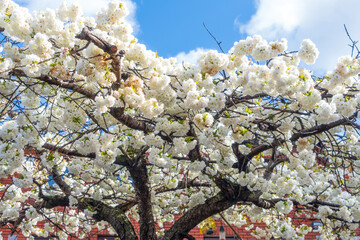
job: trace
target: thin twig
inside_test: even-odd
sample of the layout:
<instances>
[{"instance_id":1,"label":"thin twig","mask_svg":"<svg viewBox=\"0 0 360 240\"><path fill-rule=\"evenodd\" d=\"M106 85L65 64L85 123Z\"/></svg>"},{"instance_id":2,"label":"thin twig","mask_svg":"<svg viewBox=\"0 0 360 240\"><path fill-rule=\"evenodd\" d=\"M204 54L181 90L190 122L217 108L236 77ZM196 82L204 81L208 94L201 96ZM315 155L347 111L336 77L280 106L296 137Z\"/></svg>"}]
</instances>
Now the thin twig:
<instances>
[{"instance_id":1,"label":"thin twig","mask_svg":"<svg viewBox=\"0 0 360 240\"><path fill-rule=\"evenodd\" d=\"M228 225L239 240L242 240L242 238L233 227L225 218L222 213L219 213L219 214L224 222Z\"/></svg>"},{"instance_id":2,"label":"thin twig","mask_svg":"<svg viewBox=\"0 0 360 240\"><path fill-rule=\"evenodd\" d=\"M349 39L352 43L352 45L349 44L349 46L350 46L352 50L351 51L351 57L353 57L354 48L356 48L357 52L357 54L355 58L358 58L360 54L360 51L356 44L358 43L358 41L354 41L351 37L349 33L345 24L344 23L344 27L347 35Z\"/></svg>"},{"instance_id":3,"label":"thin twig","mask_svg":"<svg viewBox=\"0 0 360 240\"><path fill-rule=\"evenodd\" d=\"M223 42L219 42L216 38L210 31L205 24L204 22L203 25L207 31L216 42L222 52L225 53L221 46L221 43Z\"/></svg>"}]
</instances>

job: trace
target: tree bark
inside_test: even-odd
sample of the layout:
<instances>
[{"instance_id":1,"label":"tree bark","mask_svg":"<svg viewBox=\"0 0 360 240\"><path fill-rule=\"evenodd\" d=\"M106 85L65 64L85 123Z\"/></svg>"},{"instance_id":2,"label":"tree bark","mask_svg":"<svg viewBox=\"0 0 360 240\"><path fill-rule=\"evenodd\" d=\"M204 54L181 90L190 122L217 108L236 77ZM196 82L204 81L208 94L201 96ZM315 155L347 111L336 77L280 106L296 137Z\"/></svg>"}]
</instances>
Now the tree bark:
<instances>
[{"instance_id":1,"label":"tree bark","mask_svg":"<svg viewBox=\"0 0 360 240\"><path fill-rule=\"evenodd\" d=\"M150 183L144 159L139 159L135 166L129 166L127 167L129 171L133 181L133 185L135 189L136 198L138 202L138 206L140 219L139 221L140 227L140 239L146 239L148 240L157 239L156 236L155 223L153 214L152 209L151 195L150 188Z\"/></svg>"},{"instance_id":2,"label":"tree bark","mask_svg":"<svg viewBox=\"0 0 360 240\"><path fill-rule=\"evenodd\" d=\"M163 240L179 240L183 239L183 237L187 235L189 231L195 227L201 222L207 218L223 211L236 204L236 200L230 200L224 197L221 192L209 199L203 204L198 205L188 211L179 218L170 229L166 231Z\"/></svg>"},{"instance_id":3,"label":"tree bark","mask_svg":"<svg viewBox=\"0 0 360 240\"><path fill-rule=\"evenodd\" d=\"M123 108L110 108L110 111L109 111L112 116L123 124L132 129L139 130L145 132L145 133L152 132L154 131L154 127L152 125L148 124L143 121L140 121L130 116L125 114Z\"/></svg>"},{"instance_id":4,"label":"tree bark","mask_svg":"<svg viewBox=\"0 0 360 240\"><path fill-rule=\"evenodd\" d=\"M96 213L92 217L97 221L103 220L108 222L115 230L121 240L138 240L136 233L131 223L125 213L119 208L109 206L99 201L92 199L88 198L78 199L78 208L82 210L90 209ZM59 206L68 207L69 205L69 201L68 197L64 196L47 196L40 194L40 196L43 201L41 202L37 202L33 204L35 208L42 208L51 209Z\"/></svg>"},{"instance_id":5,"label":"tree bark","mask_svg":"<svg viewBox=\"0 0 360 240\"><path fill-rule=\"evenodd\" d=\"M134 228L128 218L125 214L121 209L109 206L99 201L96 201L92 199L84 199L83 201L79 200L79 208L85 210L83 209L90 207L97 212L93 216L93 218L98 221L102 220L106 221L114 228L117 233L118 237L122 240L139 240L135 232Z\"/></svg>"}]
</instances>

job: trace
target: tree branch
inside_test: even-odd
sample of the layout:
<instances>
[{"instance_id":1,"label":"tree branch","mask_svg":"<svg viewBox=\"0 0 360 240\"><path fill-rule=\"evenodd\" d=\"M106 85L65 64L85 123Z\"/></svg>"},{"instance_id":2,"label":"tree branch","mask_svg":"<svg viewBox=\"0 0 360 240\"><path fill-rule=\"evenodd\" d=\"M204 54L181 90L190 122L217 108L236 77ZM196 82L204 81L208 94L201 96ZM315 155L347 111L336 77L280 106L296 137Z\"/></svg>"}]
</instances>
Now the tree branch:
<instances>
[{"instance_id":1,"label":"tree branch","mask_svg":"<svg viewBox=\"0 0 360 240\"><path fill-rule=\"evenodd\" d=\"M352 125L352 124L351 120L355 119L357 116L357 112L348 118L339 119L339 120L326 124L324 124L318 125L308 129L305 129L292 135L293 136L289 139L293 142L294 142L301 138L318 134L324 132L341 125Z\"/></svg>"},{"instance_id":2,"label":"tree branch","mask_svg":"<svg viewBox=\"0 0 360 240\"><path fill-rule=\"evenodd\" d=\"M52 177L52 178L55 182L60 188L67 197L70 196L71 192L71 187L64 181L59 173L56 169L57 166L54 166L51 171L50 173Z\"/></svg>"},{"instance_id":3,"label":"tree branch","mask_svg":"<svg viewBox=\"0 0 360 240\"><path fill-rule=\"evenodd\" d=\"M67 149L62 147L47 143L45 143L42 147L51 151L55 151L68 156L78 157L89 158L96 158L96 154L93 152L94 153L89 153L85 155L78 152L79 151ZM117 155L114 164L125 166L129 165L126 157L122 155Z\"/></svg>"},{"instance_id":4,"label":"tree branch","mask_svg":"<svg viewBox=\"0 0 360 240\"><path fill-rule=\"evenodd\" d=\"M188 181L190 182L184 181L180 181L176 187L174 188L168 188L164 186L157 188L155 190L157 194L166 192L173 191L180 189L184 189L188 187L211 187L211 184L207 182L200 182Z\"/></svg>"},{"instance_id":5,"label":"tree branch","mask_svg":"<svg viewBox=\"0 0 360 240\"><path fill-rule=\"evenodd\" d=\"M238 162L234 163L232 167L233 168L238 168L239 172L244 171L246 171L248 162L255 156L269 149L279 146L285 142L285 140L279 139L278 140L274 140L273 143L268 145L264 144L258 146L253 149L249 154L245 155L241 153L238 149L239 143L234 143L232 144L232 148L234 153L237 158Z\"/></svg>"},{"instance_id":6,"label":"tree branch","mask_svg":"<svg viewBox=\"0 0 360 240\"><path fill-rule=\"evenodd\" d=\"M119 208L112 207L105 204L100 201L97 201L93 199L79 199L79 208L83 210L89 207L96 212L93 216L95 220L99 221L103 220L108 222L115 230L117 232L118 236L121 240L137 240L138 238L134 229L134 228L125 213Z\"/></svg>"},{"instance_id":7,"label":"tree branch","mask_svg":"<svg viewBox=\"0 0 360 240\"><path fill-rule=\"evenodd\" d=\"M204 204L200 204L189 210L178 219L169 230L165 231L164 240L180 240L192 229L202 221L207 218L213 215L221 212L225 210L235 204L236 204L236 201L232 201L224 197L222 193L219 193L213 197L208 199Z\"/></svg>"},{"instance_id":8,"label":"tree branch","mask_svg":"<svg viewBox=\"0 0 360 240\"><path fill-rule=\"evenodd\" d=\"M134 164L127 166L131 176L133 185L135 189L136 198L138 202L138 206L140 219L139 223L140 225L140 239L150 239L148 240L156 239L156 234L155 223L153 214L152 209L152 205L150 187L150 182L147 170L146 163L145 159L141 156L137 156L137 158L133 160Z\"/></svg>"},{"instance_id":9,"label":"tree branch","mask_svg":"<svg viewBox=\"0 0 360 240\"><path fill-rule=\"evenodd\" d=\"M105 52L109 53L112 60L111 65L112 65L112 69L116 76L116 82L112 85L112 89L117 91L120 87L121 81L121 59L125 53L125 51L123 50L118 51L116 46L111 44L103 39L91 33L87 27L85 27L80 34L76 35L76 38L83 40L86 40L93 43Z\"/></svg>"},{"instance_id":10,"label":"tree branch","mask_svg":"<svg viewBox=\"0 0 360 240\"><path fill-rule=\"evenodd\" d=\"M88 153L87 155L81 154L75 150L70 150L62 147L47 143L45 143L42 147L44 148L56 152L54 151L61 153L65 155L77 157L91 158L95 158L96 156L96 154L94 153Z\"/></svg>"},{"instance_id":11,"label":"tree branch","mask_svg":"<svg viewBox=\"0 0 360 240\"><path fill-rule=\"evenodd\" d=\"M154 130L154 126L151 125L146 123L147 122L137 120L132 117L125 114L124 113L124 109L122 108L110 108L110 114L116 119L131 129L140 130L147 133L149 132L153 132Z\"/></svg>"},{"instance_id":12,"label":"tree branch","mask_svg":"<svg viewBox=\"0 0 360 240\"><path fill-rule=\"evenodd\" d=\"M36 79L38 79L47 83L51 85L59 86L62 88L68 89L81 94L93 100L95 100L96 94L76 84L69 82L64 81L47 75L41 75L41 76Z\"/></svg>"},{"instance_id":13,"label":"tree branch","mask_svg":"<svg viewBox=\"0 0 360 240\"><path fill-rule=\"evenodd\" d=\"M242 240L242 238L233 227L226 219L223 215L224 214L220 213L219 214L224 222L228 225L233 232L239 240Z\"/></svg>"},{"instance_id":14,"label":"tree branch","mask_svg":"<svg viewBox=\"0 0 360 240\"><path fill-rule=\"evenodd\" d=\"M78 208L82 210L89 209L95 213L92 217L97 221L106 221L114 228L118 235L121 240L137 240L138 238L132 225L125 213L119 208L109 206L99 201L89 198L82 198L78 200ZM69 201L68 197L64 196L46 196L42 195L40 196L43 201L39 202L33 204L35 208L42 208L51 209L59 206L68 207L69 205Z\"/></svg>"}]
</instances>

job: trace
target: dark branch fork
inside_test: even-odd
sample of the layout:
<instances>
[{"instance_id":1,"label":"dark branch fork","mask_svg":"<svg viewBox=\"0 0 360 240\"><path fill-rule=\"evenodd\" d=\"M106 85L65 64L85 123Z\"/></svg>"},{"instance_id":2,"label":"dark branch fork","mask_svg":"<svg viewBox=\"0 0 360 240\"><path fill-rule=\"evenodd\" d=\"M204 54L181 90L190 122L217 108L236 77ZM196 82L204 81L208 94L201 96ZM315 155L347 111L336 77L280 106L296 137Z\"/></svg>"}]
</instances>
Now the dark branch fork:
<instances>
[{"instance_id":1,"label":"dark branch fork","mask_svg":"<svg viewBox=\"0 0 360 240\"><path fill-rule=\"evenodd\" d=\"M112 207L100 201L95 200L90 198L78 198L78 208L82 210L89 209L89 208L97 212L92 216L95 220L99 221L103 220L108 222L115 230L120 238L121 240L129 239L133 240L138 239L136 235L135 231L130 221L124 212L134 205L127 205L127 207L120 205L116 207ZM65 207L69 206L69 197L71 194L71 187L62 179L55 166L51 171L52 178L55 182L60 188L65 195L66 196L59 195L51 196L47 196L43 194L40 186L39 196L43 201L33 203L34 207L38 209L45 208L51 209L59 206L63 206ZM44 147L49 147L52 151L54 147L47 145Z\"/></svg>"},{"instance_id":2,"label":"dark branch fork","mask_svg":"<svg viewBox=\"0 0 360 240\"><path fill-rule=\"evenodd\" d=\"M85 27L80 34L79 34L75 37L84 40L86 40L93 43L105 52L109 54L110 54L110 59L112 60L111 65L112 65L112 69L116 76L116 82L112 84L112 89L117 91L120 87L121 83L121 59L125 53L124 49L119 51L118 50L116 46L109 43L103 39L95 35L86 27Z\"/></svg>"},{"instance_id":3,"label":"dark branch fork","mask_svg":"<svg viewBox=\"0 0 360 240\"><path fill-rule=\"evenodd\" d=\"M106 41L100 38L93 34L85 27L82 32L77 36L79 39L86 40L93 43L104 51L110 54L112 61L112 66L115 73L117 77L117 81L113 85L112 89L116 90L120 87L121 79L121 57L126 53L123 51L118 51L116 46L110 44ZM153 131L154 129L153 125L143 121L135 119L129 116L124 113L124 108L110 108L110 114L115 118L125 125L132 129L140 130L147 133ZM58 78L47 75L42 75L36 78L51 85L56 86L76 92L81 94L85 96L90 99L95 100L97 94L90 91L77 84L70 82L65 81ZM24 72L18 69L11 70L11 75L22 77L26 76Z\"/></svg>"},{"instance_id":4,"label":"dark branch fork","mask_svg":"<svg viewBox=\"0 0 360 240\"><path fill-rule=\"evenodd\" d=\"M121 85L121 59L126 52L122 50L118 51L117 47L109 43L105 40L93 34L89 29L85 27L80 34L76 36L77 38L91 42L108 54L110 54L112 69L116 76L116 82L112 84L112 90L118 90ZM143 121L137 120L129 116L124 113L124 108L110 108L110 114L122 123L130 128L140 130L148 133L153 131L153 126Z\"/></svg>"}]
</instances>

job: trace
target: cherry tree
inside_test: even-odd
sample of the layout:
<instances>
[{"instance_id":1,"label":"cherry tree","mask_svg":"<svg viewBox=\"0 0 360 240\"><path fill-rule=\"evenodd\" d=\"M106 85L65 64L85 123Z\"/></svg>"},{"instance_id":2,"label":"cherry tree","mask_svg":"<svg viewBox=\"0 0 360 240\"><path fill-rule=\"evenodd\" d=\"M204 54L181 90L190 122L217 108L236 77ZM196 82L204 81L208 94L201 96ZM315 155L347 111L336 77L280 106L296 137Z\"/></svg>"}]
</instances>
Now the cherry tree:
<instances>
[{"instance_id":1,"label":"cherry tree","mask_svg":"<svg viewBox=\"0 0 360 240\"><path fill-rule=\"evenodd\" d=\"M196 65L160 57L132 36L132 28L125 18L129 11L124 2L113 2L99 12L95 18L83 16L79 5L63 3L58 10L47 9L32 13L9 0L2 0L0 4L1 49L0 70L0 178L11 178L11 183L1 185L0 224L20 232L27 237L57 235L61 240L69 237L86 238L94 226L101 230L107 228L121 239L194 239L188 232L196 226L202 226L207 219L221 216L231 224L239 226L258 221L266 223L266 229L253 228L253 235L265 238L275 236L290 239L303 239L311 230L310 225L292 225L292 219L301 216L321 221L322 225L319 229L322 239L351 238L360 221L359 176L360 147L357 118L360 100L358 74L360 70L360 60L350 56L340 57L335 68L322 77L316 77L303 66L314 64L319 52L311 39L304 40L298 51L287 51L287 40L268 42L257 35L236 42L227 53L210 50L200 56ZM131 221L132 217L138 221L140 227L138 235ZM171 227L165 231L163 222L171 222ZM37 224L45 220L44 226Z\"/></svg>"}]
</instances>

